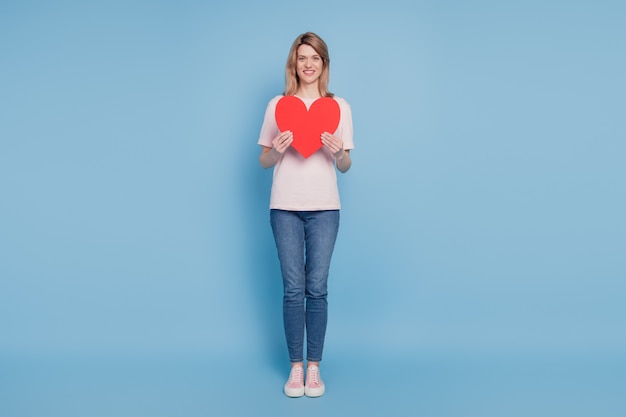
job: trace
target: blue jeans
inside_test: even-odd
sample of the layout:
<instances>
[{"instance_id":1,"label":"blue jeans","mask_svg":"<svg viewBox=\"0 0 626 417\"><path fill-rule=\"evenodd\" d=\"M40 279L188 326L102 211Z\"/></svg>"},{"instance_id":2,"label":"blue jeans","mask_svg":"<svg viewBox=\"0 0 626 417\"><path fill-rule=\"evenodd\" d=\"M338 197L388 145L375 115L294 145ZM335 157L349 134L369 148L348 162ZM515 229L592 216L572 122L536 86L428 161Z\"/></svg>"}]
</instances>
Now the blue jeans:
<instances>
[{"instance_id":1,"label":"blue jeans","mask_svg":"<svg viewBox=\"0 0 626 417\"><path fill-rule=\"evenodd\" d=\"M303 362L303 343L306 328L307 344L307 361L321 361L327 323L327 282L331 259L339 227L339 210L311 211L288 211L271 209L270 220L275 239L282 273L284 290L283 301L283 318L288 350L291 362Z\"/></svg>"}]
</instances>

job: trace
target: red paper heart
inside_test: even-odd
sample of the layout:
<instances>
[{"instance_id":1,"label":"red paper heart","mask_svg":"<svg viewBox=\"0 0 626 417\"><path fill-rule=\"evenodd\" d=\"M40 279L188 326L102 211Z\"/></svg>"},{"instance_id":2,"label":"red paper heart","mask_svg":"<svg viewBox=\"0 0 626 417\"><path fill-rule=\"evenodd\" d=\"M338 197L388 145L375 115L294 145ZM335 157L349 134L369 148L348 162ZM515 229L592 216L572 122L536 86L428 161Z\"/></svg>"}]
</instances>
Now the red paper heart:
<instances>
[{"instance_id":1,"label":"red paper heart","mask_svg":"<svg viewBox=\"0 0 626 417\"><path fill-rule=\"evenodd\" d=\"M308 111L304 102L296 96L284 96L277 103L275 112L275 116L278 127L281 132L288 130L292 131L293 135L293 141L291 146L305 158L307 158L322 147L321 134L324 132L334 133L337 129L340 119L340 109L338 103L333 99L329 97L320 98L313 102Z\"/></svg>"}]
</instances>

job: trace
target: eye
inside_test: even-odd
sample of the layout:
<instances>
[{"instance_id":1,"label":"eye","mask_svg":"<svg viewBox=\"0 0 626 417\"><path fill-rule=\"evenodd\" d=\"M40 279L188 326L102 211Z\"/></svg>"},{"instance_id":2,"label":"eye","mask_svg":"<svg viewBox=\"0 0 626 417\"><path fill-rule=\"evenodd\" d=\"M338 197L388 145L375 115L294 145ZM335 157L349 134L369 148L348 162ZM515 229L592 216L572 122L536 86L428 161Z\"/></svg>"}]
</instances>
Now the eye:
<instances>
[{"instance_id":1,"label":"eye","mask_svg":"<svg viewBox=\"0 0 626 417\"><path fill-rule=\"evenodd\" d=\"M321 60L322 59L318 56L315 56L311 59L313 59L313 61L317 62Z\"/></svg>"}]
</instances>

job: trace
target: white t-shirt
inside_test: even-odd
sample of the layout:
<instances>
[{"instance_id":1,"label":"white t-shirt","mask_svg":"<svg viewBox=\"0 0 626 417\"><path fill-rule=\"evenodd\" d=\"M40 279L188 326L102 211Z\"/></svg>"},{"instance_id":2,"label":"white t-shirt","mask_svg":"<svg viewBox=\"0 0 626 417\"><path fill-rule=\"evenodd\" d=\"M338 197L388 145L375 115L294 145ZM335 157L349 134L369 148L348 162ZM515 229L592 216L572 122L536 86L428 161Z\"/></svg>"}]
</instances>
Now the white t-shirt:
<instances>
[{"instance_id":1,"label":"white t-shirt","mask_svg":"<svg viewBox=\"0 0 626 417\"><path fill-rule=\"evenodd\" d=\"M334 158L331 152L324 146L308 158L302 157L297 151L290 147L284 153L274 167L270 204L270 208L294 211L307 211L340 209L340 203ZM334 97L340 107L340 121L336 132L330 132L342 139L344 150L353 149L353 131L351 110L349 104L342 98ZM263 124L258 142L261 146L272 147L272 141L279 133L275 118L275 110L277 102L283 96L277 96L270 101L267 107ZM316 99L303 98L299 97L305 104L308 109Z\"/></svg>"}]
</instances>

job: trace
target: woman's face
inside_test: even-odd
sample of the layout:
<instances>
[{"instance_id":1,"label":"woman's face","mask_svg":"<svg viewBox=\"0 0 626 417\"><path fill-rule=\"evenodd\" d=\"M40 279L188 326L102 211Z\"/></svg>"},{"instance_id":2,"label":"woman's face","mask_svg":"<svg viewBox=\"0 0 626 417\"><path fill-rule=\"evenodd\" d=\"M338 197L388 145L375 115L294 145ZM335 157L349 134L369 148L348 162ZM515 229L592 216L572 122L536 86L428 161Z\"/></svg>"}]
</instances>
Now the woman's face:
<instances>
[{"instance_id":1,"label":"woman's face","mask_svg":"<svg viewBox=\"0 0 626 417\"><path fill-rule=\"evenodd\" d=\"M300 83L310 84L318 82L323 70L323 61L319 54L310 45L303 44L298 47L297 52L296 68Z\"/></svg>"}]
</instances>

